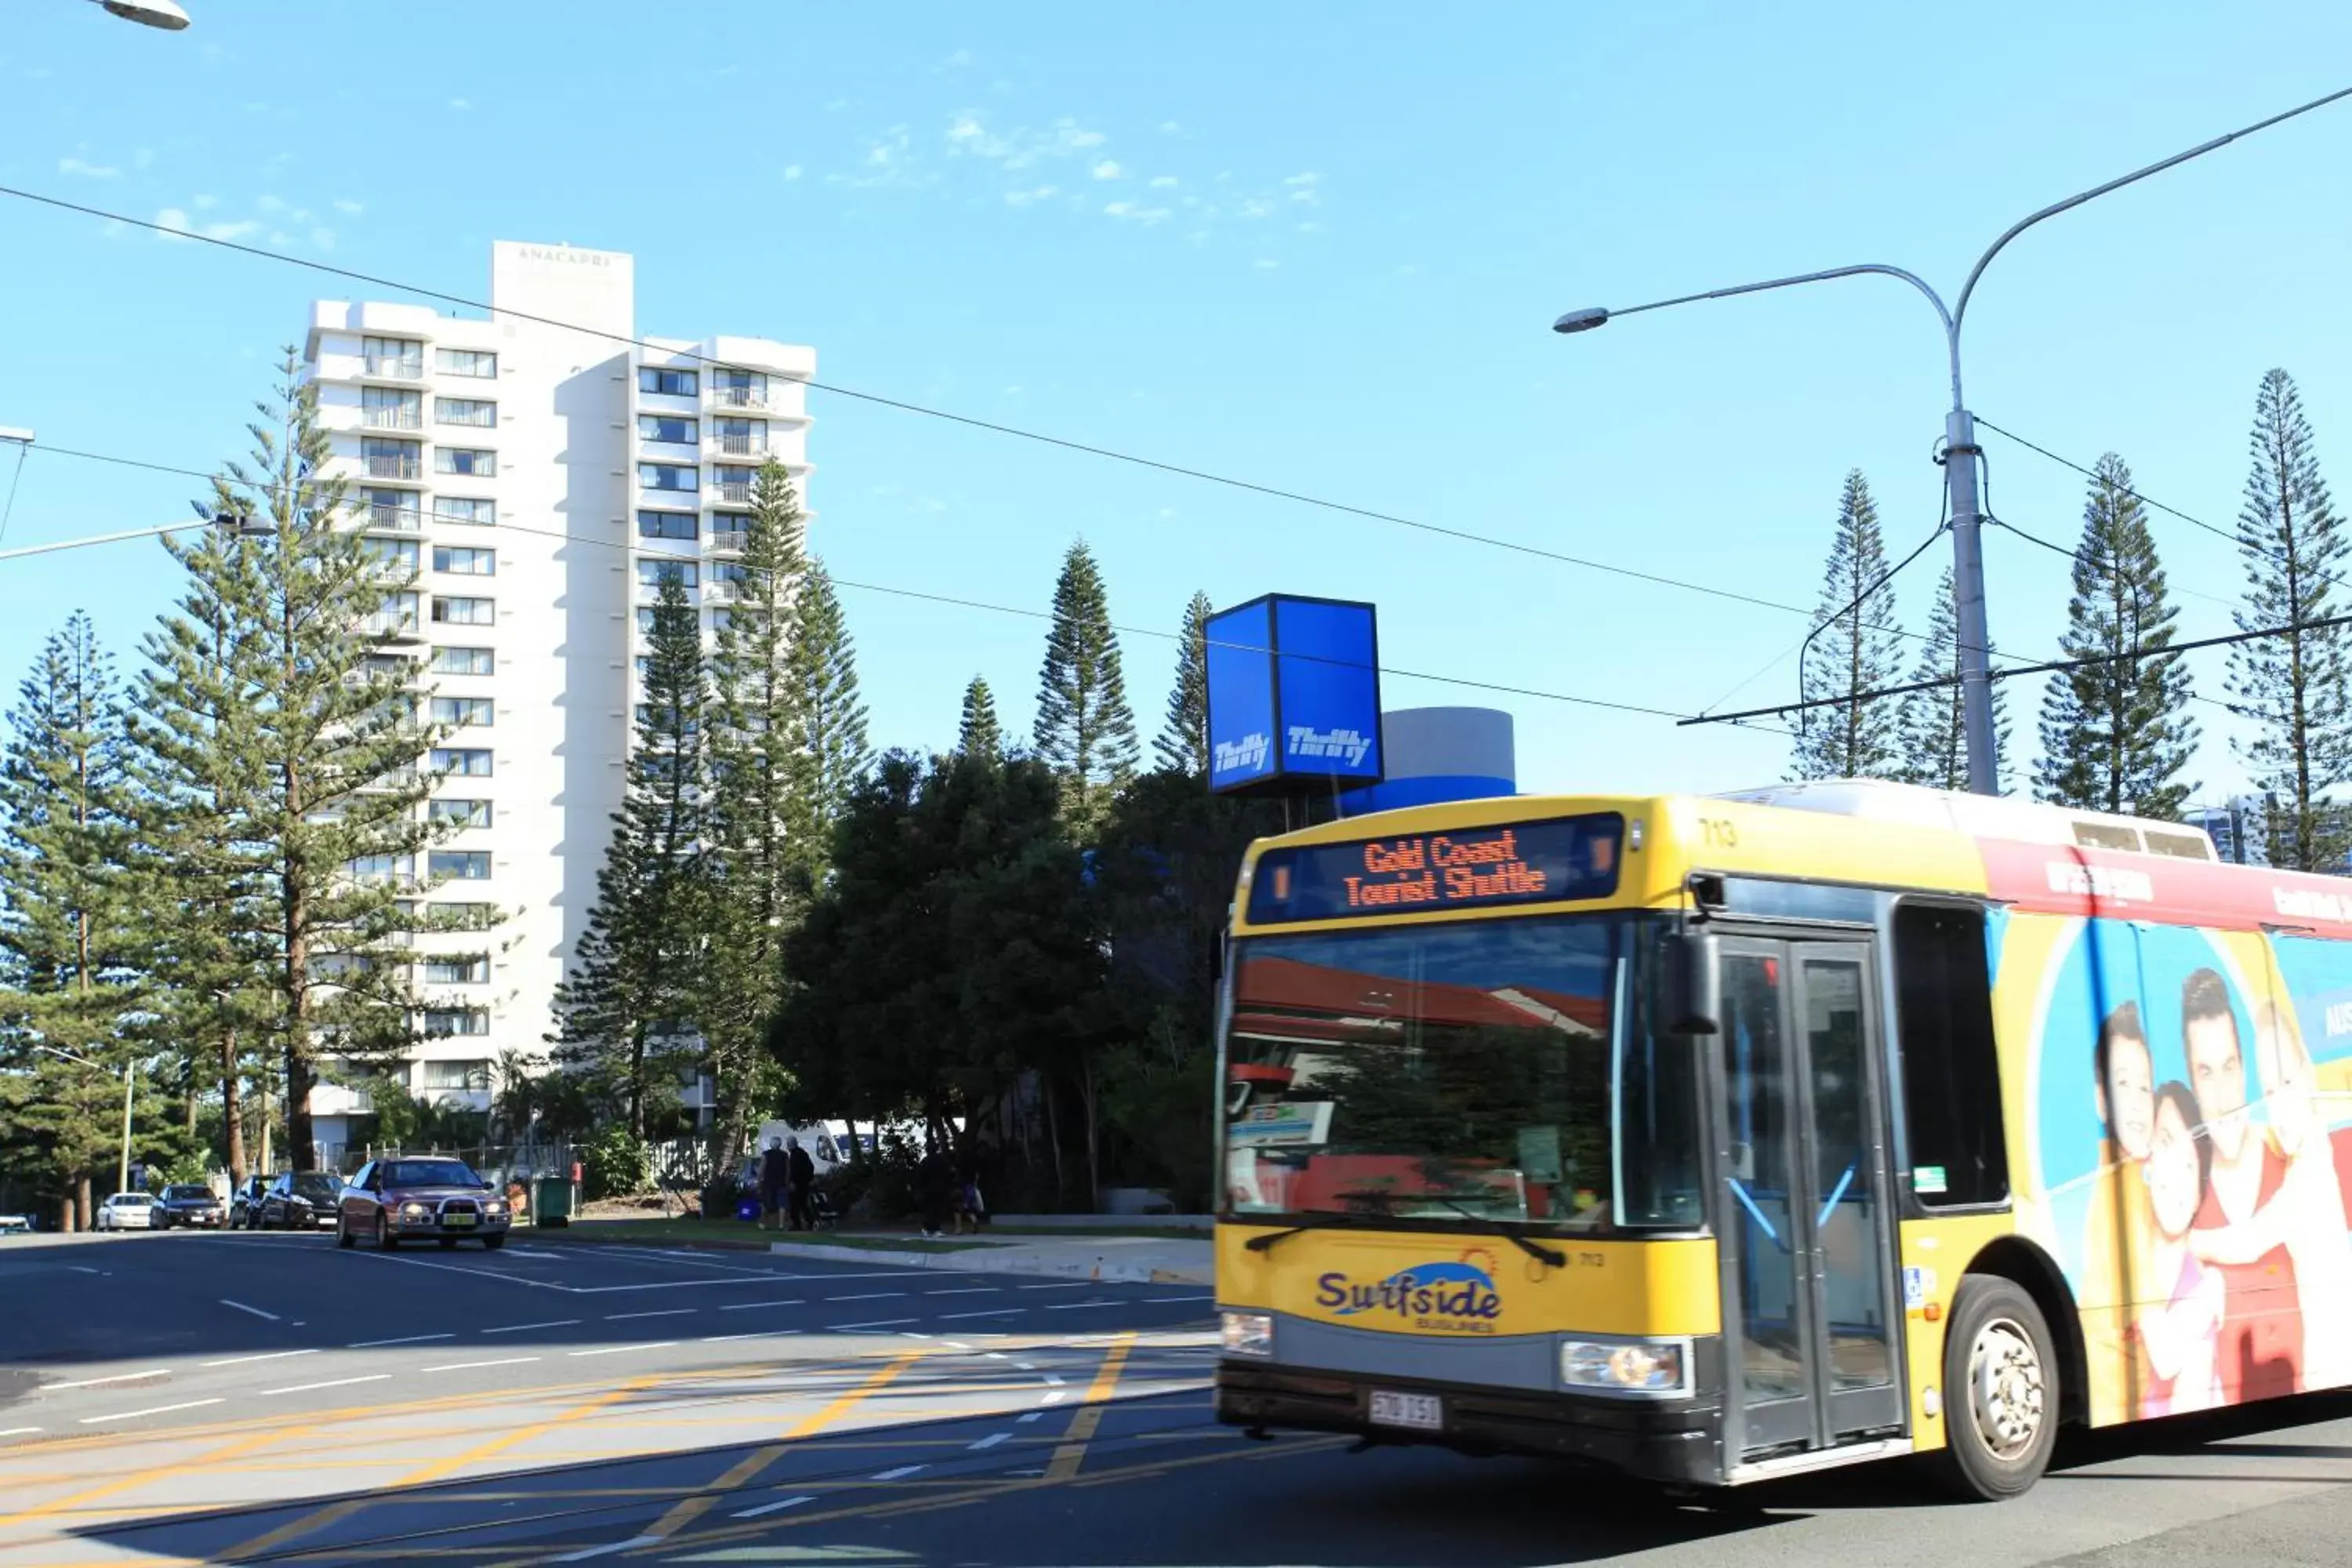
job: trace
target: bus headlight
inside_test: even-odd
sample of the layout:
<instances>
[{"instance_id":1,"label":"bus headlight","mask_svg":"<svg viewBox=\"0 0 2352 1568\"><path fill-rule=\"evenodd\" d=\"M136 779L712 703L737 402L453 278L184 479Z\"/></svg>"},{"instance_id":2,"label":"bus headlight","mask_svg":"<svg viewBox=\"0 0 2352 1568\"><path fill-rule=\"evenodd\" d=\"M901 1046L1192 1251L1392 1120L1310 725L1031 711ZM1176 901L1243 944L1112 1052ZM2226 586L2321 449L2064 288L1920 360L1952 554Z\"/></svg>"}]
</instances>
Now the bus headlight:
<instances>
[{"instance_id":1,"label":"bus headlight","mask_svg":"<svg viewBox=\"0 0 2352 1568\"><path fill-rule=\"evenodd\" d=\"M1689 1350L1683 1342L1621 1341L1601 1342L1572 1340L1562 1342L1560 1352L1560 1377L1565 1386L1600 1391L1671 1396L1689 1392Z\"/></svg>"},{"instance_id":2,"label":"bus headlight","mask_svg":"<svg viewBox=\"0 0 2352 1568\"><path fill-rule=\"evenodd\" d=\"M1229 1354L1266 1356L1272 1354L1273 1321L1270 1314L1226 1310L1221 1313L1223 1349Z\"/></svg>"}]
</instances>

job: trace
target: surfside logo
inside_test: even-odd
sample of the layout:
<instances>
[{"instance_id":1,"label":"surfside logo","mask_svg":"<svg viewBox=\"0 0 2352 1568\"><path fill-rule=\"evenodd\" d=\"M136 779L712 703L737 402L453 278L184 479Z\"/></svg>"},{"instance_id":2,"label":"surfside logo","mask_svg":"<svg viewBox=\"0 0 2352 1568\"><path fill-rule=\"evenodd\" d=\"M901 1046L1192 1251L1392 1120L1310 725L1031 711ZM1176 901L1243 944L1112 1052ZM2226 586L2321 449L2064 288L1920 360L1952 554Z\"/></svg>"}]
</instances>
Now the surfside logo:
<instances>
[{"instance_id":1,"label":"surfside logo","mask_svg":"<svg viewBox=\"0 0 2352 1568\"><path fill-rule=\"evenodd\" d=\"M1360 765L1371 744L1361 732L1352 729L1319 731L1308 726L1292 726L1287 729L1287 750L1291 756L1307 759L1338 759L1349 768Z\"/></svg>"},{"instance_id":2,"label":"surfside logo","mask_svg":"<svg viewBox=\"0 0 2352 1568\"><path fill-rule=\"evenodd\" d=\"M1234 742L1217 742L1213 746L1213 772L1221 774L1238 771L1254 772L1263 768L1269 745L1268 737L1262 732L1255 732Z\"/></svg>"},{"instance_id":3,"label":"surfside logo","mask_svg":"<svg viewBox=\"0 0 2352 1568\"><path fill-rule=\"evenodd\" d=\"M1339 1269L1318 1277L1316 1302L1340 1319L1376 1314L1402 1320L1416 1329L1436 1332L1494 1335L1502 1303L1493 1276L1493 1255L1476 1249L1454 1261L1434 1261L1408 1267L1376 1281L1359 1281Z\"/></svg>"}]
</instances>

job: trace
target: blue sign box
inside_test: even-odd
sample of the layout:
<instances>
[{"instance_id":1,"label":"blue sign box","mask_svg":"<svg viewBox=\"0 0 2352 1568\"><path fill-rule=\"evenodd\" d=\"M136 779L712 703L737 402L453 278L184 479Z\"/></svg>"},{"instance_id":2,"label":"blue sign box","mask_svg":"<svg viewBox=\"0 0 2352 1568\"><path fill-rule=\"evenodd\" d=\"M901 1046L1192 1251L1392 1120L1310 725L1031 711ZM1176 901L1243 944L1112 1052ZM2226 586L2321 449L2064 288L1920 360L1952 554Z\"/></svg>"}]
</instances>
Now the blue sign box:
<instances>
[{"instance_id":1,"label":"blue sign box","mask_svg":"<svg viewBox=\"0 0 2352 1568\"><path fill-rule=\"evenodd\" d=\"M1268 595L1213 615L1206 626L1211 789L1217 794L1346 789L1378 784L1383 777L1375 606L1371 605L1286 595Z\"/></svg>"}]
</instances>

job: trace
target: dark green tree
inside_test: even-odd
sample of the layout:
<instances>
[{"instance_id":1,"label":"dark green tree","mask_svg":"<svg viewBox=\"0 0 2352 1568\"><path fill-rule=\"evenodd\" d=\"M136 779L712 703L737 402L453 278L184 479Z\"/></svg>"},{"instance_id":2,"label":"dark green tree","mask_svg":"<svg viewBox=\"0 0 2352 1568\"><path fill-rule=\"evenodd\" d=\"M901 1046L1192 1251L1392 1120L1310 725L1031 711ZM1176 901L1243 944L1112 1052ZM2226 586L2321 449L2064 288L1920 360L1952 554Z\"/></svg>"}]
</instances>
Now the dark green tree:
<instances>
[{"instance_id":1,"label":"dark green tree","mask_svg":"<svg viewBox=\"0 0 2352 1568\"><path fill-rule=\"evenodd\" d=\"M2319 468L2313 433L2291 375L2273 368L2260 384L2251 439L2252 461L2237 535L2247 577L2244 602L2234 616L2241 631L2296 627L2282 636L2237 644L2230 650L2229 679L2232 711L2253 723L2252 735L2233 742L2257 790L2277 803L2265 825L2270 865L2302 869L2337 869L2352 842L2343 806L2327 797L2352 777L2352 689L2348 689L2347 627L2315 625L2336 613L2332 591L2351 552Z\"/></svg>"},{"instance_id":2,"label":"dark green tree","mask_svg":"<svg viewBox=\"0 0 2352 1568\"><path fill-rule=\"evenodd\" d=\"M992 759L1003 756L1003 736L992 693L985 678L976 675L965 690L956 750L960 754Z\"/></svg>"},{"instance_id":3,"label":"dark green tree","mask_svg":"<svg viewBox=\"0 0 2352 1568\"><path fill-rule=\"evenodd\" d=\"M1169 700L1165 728L1154 743L1160 767L1205 780L1209 771L1207 653L1207 625L1213 609L1207 594L1197 591L1187 605L1180 637L1175 679Z\"/></svg>"},{"instance_id":4,"label":"dark green tree","mask_svg":"<svg viewBox=\"0 0 2352 1568\"><path fill-rule=\"evenodd\" d=\"M805 885L820 883L829 864L834 830L872 759L866 708L860 697L854 641L832 582L821 562L812 560L801 584L796 605L799 624L788 663L794 694L798 763L792 795L793 816L787 838Z\"/></svg>"},{"instance_id":5,"label":"dark green tree","mask_svg":"<svg viewBox=\"0 0 2352 1568\"><path fill-rule=\"evenodd\" d=\"M805 569L803 513L786 468L772 458L756 474L739 564L733 568L734 603L719 627L710 659L713 725L709 739L712 915L706 986L697 1013L719 1101L714 1153L719 1168L731 1169L747 1142L772 1064L761 1046L782 994L782 940L799 919L806 897L805 868L791 840L801 768L802 689L792 667L801 623L793 599Z\"/></svg>"},{"instance_id":6,"label":"dark green tree","mask_svg":"<svg viewBox=\"0 0 2352 1568\"><path fill-rule=\"evenodd\" d=\"M1879 520L1864 477L1857 468L1845 478L1815 621L1817 634L1805 652L1801 696L1807 702L1833 701L1835 706L1801 710L1790 773L1796 779L1890 777L1899 763L1897 700L1855 700L1861 694L1895 684L1899 679L1900 637Z\"/></svg>"},{"instance_id":7,"label":"dark green tree","mask_svg":"<svg viewBox=\"0 0 2352 1568\"><path fill-rule=\"evenodd\" d=\"M1034 725L1035 754L1062 779L1065 816L1082 837L1092 833L1117 793L1136 773L1139 747L1133 718L1125 694L1117 635L1112 627L1104 580L1083 539L1067 550L1055 589Z\"/></svg>"},{"instance_id":8,"label":"dark green tree","mask_svg":"<svg viewBox=\"0 0 2352 1568\"><path fill-rule=\"evenodd\" d=\"M256 925L244 931L267 955L257 984L282 1055L290 1161L299 1170L316 1163L310 1100L323 1055L352 1062L398 1056L411 1043L415 997L406 984L416 857L446 830L419 810L431 788L422 763L438 737L417 719L415 694L373 657L383 640L415 635L415 597L348 525L345 482L326 473L333 452L295 352L286 350L273 397L257 405L249 462L228 464L197 512L222 523L188 542L166 542L186 574L181 603L151 635L132 728L151 792L173 808L196 803L214 820L212 854L253 883Z\"/></svg>"},{"instance_id":9,"label":"dark green tree","mask_svg":"<svg viewBox=\"0 0 2352 1568\"><path fill-rule=\"evenodd\" d=\"M2042 799L2079 808L2176 820L2195 785L2183 780L2199 732L2185 710L2192 691L2182 654L2165 651L2174 639L2177 610L2168 601L2166 577L2128 467L2112 451L2100 458L2089 489L2061 652L2070 658L2095 660L2053 676L2045 692L2041 724L2042 757L2035 780Z\"/></svg>"},{"instance_id":10,"label":"dark green tree","mask_svg":"<svg viewBox=\"0 0 2352 1568\"><path fill-rule=\"evenodd\" d=\"M706 998L703 981L709 956L704 932L712 911L707 736L709 701L698 610L688 603L680 575L664 576L654 613L643 694L625 768L625 795L598 878L598 893L568 975L556 990L554 1042L559 1059L589 1074L622 1104L629 1138L645 1139L655 1089L673 1080L681 1033Z\"/></svg>"},{"instance_id":11,"label":"dark green tree","mask_svg":"<svg viewBox=\"0 0 2352 1568\"><path fill-rule=\"evenodd\" d=\"M1905 782L1948 790L1965 790L1969 786L1962 694L1958 684L1960 663L1953 573L1948 566L1939 581L1925 642L1909 679L1914 682L1943 680L1953 684L1907 694L1901 701L1899 727L1901 755L1898 776ZM2005 682L1990 683L1994 721L1996 778L2004 776L2011 731Z\"/></svg>"}]
</instances>

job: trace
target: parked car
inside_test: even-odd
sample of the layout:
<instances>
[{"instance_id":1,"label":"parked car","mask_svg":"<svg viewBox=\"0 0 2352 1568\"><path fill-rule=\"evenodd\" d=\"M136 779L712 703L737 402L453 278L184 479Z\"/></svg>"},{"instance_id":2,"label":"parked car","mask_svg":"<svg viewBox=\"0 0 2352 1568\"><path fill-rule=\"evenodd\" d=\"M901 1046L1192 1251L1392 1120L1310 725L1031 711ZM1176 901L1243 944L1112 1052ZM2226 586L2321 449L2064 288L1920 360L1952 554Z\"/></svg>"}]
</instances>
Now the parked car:
<instances>
[{"instance_id":1,"label":"parked car","mask_svg":"<svg viewBox=\"0 0 2352 1568\"><path fill-rule=\"evenodd\" d=\"M257 1229L260 1208L270 1186L270 1177L257 1174L248 1177L233 1192L228 1207L226 1223L230 1228Z\"/></svg>"},{"instance_id":2,"label":"parked car","mask_svg":"<svg viewBox=\"0 0 2352 1568\"><path fill-rule=\"evenodd\" d=\"M225 1211L218 1198L206 1185L190 1184L165 1186L157 1205L157 1220L160 1227L167 1229L178 1226L217 1228L223 1224Z\"/></svg>"},{"instance_id":3,"label":"parked car","mask_svg":"<svg viewBox=\"0 0 2352 1568\"><path fill-rule=\"evenodd\" d=\"M20 1213L0 1213L0 1235L19 1234L30 1234L32 1230L30 1216Z\"/></svg>"},{"instance_id":4,"label":"parked car","mask_svg":"<svg viewBox=\"0 0 2352 1568\"><path fill-rule=\"evenodd\" d=\"M478 1238L487 1249L504 1246L511 1219L508 1199L498 1194L463 1162L451 1158L388 1158L364 1165L341 1194L338 1244L348 1248L363 1238L388 1251L404 1240L432 1238L444 1247L454 1247L461 1239Z\"/></svg>"},{"instance_id":5,"label":"parked car","mask_svg":"<svg viewBox=\"0 0 2352 1568\"><path fill-rule=\"evenodd\" d=\"M94 1215L94 1227L104 1232L133 1228L147 1229L159 1228L156 1198L145 1193L120 1193L105 1198Z\"/></svg>"},{"instance_id":6,"label":"parked car","mask_svg":"<svg viewBox=\"0 0 2352 1568\"><path fill-rule=\"evenodd\" d=\"M335 1227L342 1186L338 1177L325 1172L282 1173L269 1186L259 1206L257 1227L266 1229L316 1229Z\"/></svg>"}]
</instances>

